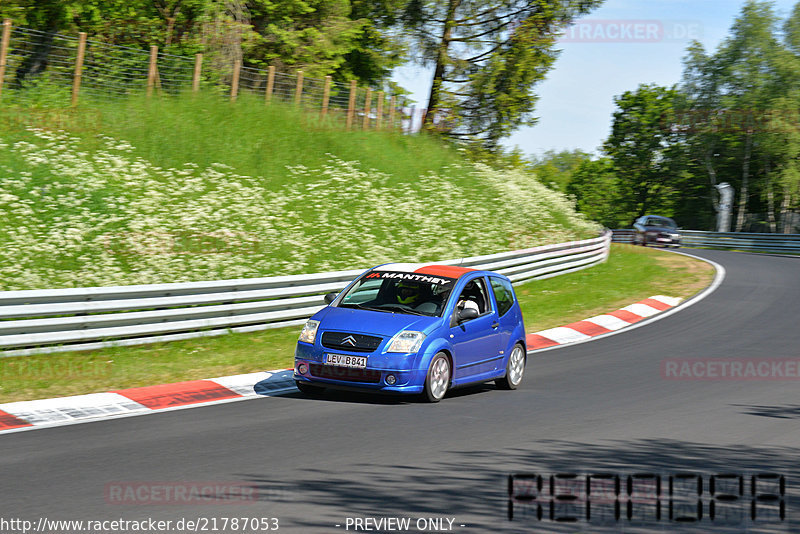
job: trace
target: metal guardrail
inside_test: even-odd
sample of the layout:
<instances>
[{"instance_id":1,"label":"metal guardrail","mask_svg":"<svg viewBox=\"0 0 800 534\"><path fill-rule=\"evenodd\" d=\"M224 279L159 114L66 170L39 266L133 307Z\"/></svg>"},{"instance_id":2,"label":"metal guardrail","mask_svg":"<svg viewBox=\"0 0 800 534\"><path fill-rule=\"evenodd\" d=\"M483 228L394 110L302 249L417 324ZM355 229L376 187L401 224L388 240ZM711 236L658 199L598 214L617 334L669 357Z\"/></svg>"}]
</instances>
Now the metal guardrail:
<instances>
[{"instance_id":1,"label":"metal guardrail","mask_svg":"<svg viewBox=\"0 0 800 534\"><path fill-rule=\"evenodd\" d=\"M800 254L800 234L775 234L730 232L726 233L689 230L681 230L682 245L686 247L714 248L755 252ZM630 229L613 230L613 242L624 243L632 243L634 231Z\"/></svg>"},{"instance_id":2,"label":"metal guardrail","mask_svg":"<svg viewBox=\"0 0 800 534\"><path fill-rule=\"evenodd\" d=\"M630 229L616 229L611 231L613 232L612 242L619 243L624 243L629 244L633 243L634 230Z\"/></svg>"},{"instance_id":3,"label":"metal guardrail","mask_svg":"<svg viewBox=\"0 0 800 534\"><path fill-rule=\"evenodd\" d=\"M14 291L0 292L0 357L20 356L78 350L89 350L118 345L135 345L225 334L231 332L249 332L279 327L303 324L314 313L325 306L323 294L344 289L363 269L303 275L217 281L127 286ZM612 231L608 231L596 238L438 263L492 270L506 275L515 283L551 277L583 269L604 261L608 255Z\"/></svg>"}]
</instances>

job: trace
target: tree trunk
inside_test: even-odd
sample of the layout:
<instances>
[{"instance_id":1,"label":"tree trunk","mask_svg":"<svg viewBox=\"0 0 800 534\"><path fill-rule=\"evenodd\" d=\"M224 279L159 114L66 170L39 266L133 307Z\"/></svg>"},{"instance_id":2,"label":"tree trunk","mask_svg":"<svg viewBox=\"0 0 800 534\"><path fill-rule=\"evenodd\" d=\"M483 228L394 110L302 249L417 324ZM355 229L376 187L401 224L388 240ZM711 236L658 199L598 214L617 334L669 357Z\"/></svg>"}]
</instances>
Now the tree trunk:
<instances>
[{"instance_id":1,"label":"tree trunk","mask_svg":"<svg viewBox=\"0 0 800 534\"><path fill-rule=\"evenodd\" d=\"M781 205L780 217L782 232L784 234L789 234L791 230L789 223L788 225L789 211L789 207L791 200L791 195L790 190L788 186L784 186L783 197Z\"/></svg>"},{"instance_id":2,"label":"tree trunk","mask_svg":"<svg viewBox=\"0 0 800 534\"><path fill-rule=\"evenodd\" d=\"M432 126L439 104L442 84L449 56L448 52L452 36L452 29L455 24L455 13L463 0L449 0L447 15L445 20L443 32L437 55L436 65L428 101L427 109L425 113L423 127L428 127Z\"/></svg>"},{"instance_id":3,"label":"tree trunk","mask_svg":"<svg viewBox=\"0 0 800 534\"><path fill-rule=\"evenodd\" d=\"M774 193L771 182L768 181L767 186L768 213L767 215L771 233L777 233L777 227L775 215L775 210Z\"/></svg>"},{"instance_id":4,"label":"tree trunk","mask_svg":"<svg viewBox=\"0 0 800 534\"><path fill-rule=\"evenodd\" d=\"M716 179L716 172L712 164L713 152L713 146L705 153L704 161L709 177L712 189L711 200L715 212L719 212L719 203L717 202L718 194L715 187L717 182Z\"/></svg>"},{"instance_id":5,"label":"tree trunk","mask_svg":"<svg viewBox=\"0 0 800 534\"><path fill-rule=\"evenodd\" d=\"M744 222L747 206L749 179L749 170L752 145L752 130L748 130L745 143L745 151L743 161L743 171L742 184L740 192L740 198L735 232L741 232Z\"/></svg>"},{"instance_id":6,"label":"tree trunk","mask_svg":"<svg viewBox=\"0 0 800 534\"><path fill-rule=\"evenodd\" d=\"M17 69L14 83L15 87L20 88L24 86L27 79L32 78L46 70L49 63L49 57L53 47L54 34L58 31L58 26L56 22L52 22L44 33L40 33L36 34L32 37L35 41L32 52L26 56Z\"/></svg>"},{"instance_id":7,"label":"tree trunk","mask_svg":"<svg viewBox=\"0 0 800 534\"><path fill-rule=\"evenodd\" d=\"M775 221L775 192L772 187L772 176L770 173L769 159L764 164L764 177L767 184L767 221L769 224L769 231L774 234L778 232L778 227Z\"/></svg>"}]
</instances>

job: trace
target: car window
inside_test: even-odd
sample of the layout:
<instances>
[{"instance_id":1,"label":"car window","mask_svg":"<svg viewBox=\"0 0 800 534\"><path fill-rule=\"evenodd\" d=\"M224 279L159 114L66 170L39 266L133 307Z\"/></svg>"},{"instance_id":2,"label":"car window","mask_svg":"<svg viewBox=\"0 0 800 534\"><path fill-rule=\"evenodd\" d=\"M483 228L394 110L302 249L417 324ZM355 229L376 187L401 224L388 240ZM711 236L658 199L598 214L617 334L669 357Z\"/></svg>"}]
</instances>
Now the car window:
<instances>
[{"instance_id":1,"label":"car window","mask_svg":"<svg viewBox=\"0 0 800 534\"><path fill-rule=\"evenodd\" d=\"M668 218L660 217L651 217L646 225L655 226L670 228L678 228L674 221Z\"/></svg>"},{"instance_id":2,"label":"car window","mask_svg":"<svg viewBox=\"0 0 800 534\"><path fill-rule=\"evenodd\" d=\"M467 284L457 300L457 309L470 307L476 309L481 316L491 311L491 305L485 283L483 278L476 278Z\"/></svg>"},{"instance_id":3,"label":"car window","mask_svg":"<svg viewBox=\"0 0 800 534\"><path fill-rule=\"evenodd\" d=\"M514 300L514 293L511 283L507 280L495 277L490 277L490 282L498 308L498 314L501 316L505 314L513 306Z\"/></svg>"},{"instance_id":4,"label":"car window","mask_svg":"<svg viewBox=\"0 0 800 534\"><path fill-rule=\"evenodd\" d=\"M440 316L448 299L449 294L455 284L455 279L414 273L387 271L371 271L358 280L341 298L338 307L353 307L390 313L403 313L415 315Z\"/></svg>"},{"instance_id":5,"label":"car window","mask_svg":"<svg viewBox=\"0 0 800 534\"><path fill-rule=\"evenodd\" d=\"M350 291L346 294L342 300L342 303L353 304L361 304L375 299L382 285L383 281L379 279L375 280L364 280L359 283Z\"/></svg>"}]
</instances>

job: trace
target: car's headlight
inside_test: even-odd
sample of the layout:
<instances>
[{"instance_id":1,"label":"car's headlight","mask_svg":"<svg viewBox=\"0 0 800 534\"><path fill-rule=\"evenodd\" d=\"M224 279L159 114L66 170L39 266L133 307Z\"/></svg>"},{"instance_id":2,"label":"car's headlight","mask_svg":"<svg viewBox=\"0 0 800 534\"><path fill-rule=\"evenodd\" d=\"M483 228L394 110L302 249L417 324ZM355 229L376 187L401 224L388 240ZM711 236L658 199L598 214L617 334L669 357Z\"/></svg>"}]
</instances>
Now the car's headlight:
<instances>
[{"instance_id":1,"label":"car's headlight","mask_svg":"<svg viewBox=\"0 0 800 534\"><path fill-rule=\"evenodd\" d=\"M301 332L299 337L299 341L304 342L311 344L314 344L317 331L319 325L319 321L313 320L308 320L304 326Z\"/></svg>"},{"instance_id":2,"label":"car's headlight","mask_svg":"<svg viewBox=\"0 0 800 534\"><path fill-rule=\"evenodd\" d=\"M426 336L423 332L415 331L403 331L394 336L386 352L403 353L413 353L418 351L422 344Z\"/></svg>"}]
</instances>

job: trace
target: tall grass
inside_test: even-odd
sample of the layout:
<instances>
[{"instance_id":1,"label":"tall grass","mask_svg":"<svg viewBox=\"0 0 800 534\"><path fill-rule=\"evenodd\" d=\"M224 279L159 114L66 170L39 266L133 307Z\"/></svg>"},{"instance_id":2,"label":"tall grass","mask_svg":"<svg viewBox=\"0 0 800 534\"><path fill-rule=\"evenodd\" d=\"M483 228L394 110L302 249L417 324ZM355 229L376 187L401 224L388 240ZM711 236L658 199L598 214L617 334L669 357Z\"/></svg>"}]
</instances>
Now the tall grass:
<instances>
[{"instance_id":1,"label":"tall grass","mask_svg":"<svg viewBox=\"0 0 800 534\"><path fill-rule=\"evenodd\" d=\"M599 229L576 214L565 197L542 186L531 175L468 164L455 148L429 136L406 136L397 132L343 131L335 119L323 122L315 115L280 104L269 105L245 95L235 104L206 94L175 98L133 99L120 103L99 103L70 110L50 106L1 109L0 117L7 126L0 134L0 290L200 280L288 274L363 267L389 261L426 261L490 253L587 236Z\"/></svg>"},{"instance_id":2,"label":"tall grass","mask_svg":"<svg viewBox=\"0 0 800 534\"><path fill-rule=\"evenodd\" d=\"M203 167L216 163L228 164L239 174L262 177L277 184L285 183L288 178L286 167L300 164L312 168L324 165L332 154L343 160L358 161L364 169L376 169L404 182L414 181L428 172L439 172L451 165L465 163L463 156L453 147L427 135L404 135L398 131L365 131L358 129L344 130L341 116L332 111L324 121L316 111L297 109L292 105L277 100L267 106L262 98L242 93L235 103L214 94L199 94L173 98L135 98L119 103L106 103L93 106L100 114L101 133L126 140L136 147L138 155L161 167L179 167L188 161Z\"/></svg>"}]
</instances>

